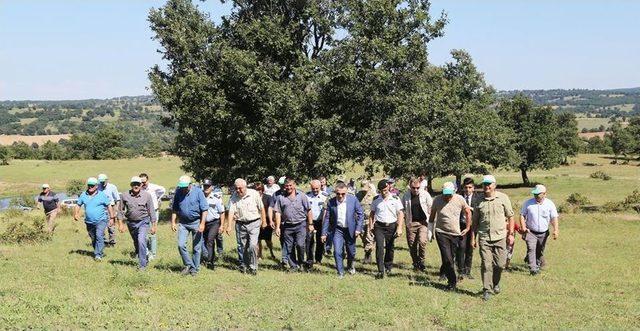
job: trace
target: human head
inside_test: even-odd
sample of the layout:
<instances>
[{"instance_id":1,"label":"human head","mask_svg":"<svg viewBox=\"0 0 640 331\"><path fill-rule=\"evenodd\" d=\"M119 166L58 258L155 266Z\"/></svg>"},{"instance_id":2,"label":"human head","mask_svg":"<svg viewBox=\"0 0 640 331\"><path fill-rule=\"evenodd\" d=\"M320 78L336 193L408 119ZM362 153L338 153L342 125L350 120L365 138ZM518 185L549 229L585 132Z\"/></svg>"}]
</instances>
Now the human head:
<instances>
[{"instance_id":1,"label":"human head","mask_svg":"<svg viewBox=\"0 0 640 331\"><path fill-rule=\"evenodd\" d=\"M270 186L274 184L275 183L275 179L274 176L268 176L267 179L267 184Z\"/></svg>"},{"instance_id":2,"label":"human head","mask_svg":"<svg viewBox=\"0 0 640 331\"><path fill-rule=\"evenodd\" d=\"M136 194L140 192L141 188L142 179L138 176L135 176L130 179L130 185L132 192L136 193Z\"/></svg>"},{"instance_id":3,"label":"human head","mask_svg":"<svg viewBox=\"0 0 640 331\"><path fill-rule=\"evenodd\" d=\"M261 183L260 182L256 182L255 184L254 182L254 189L259 192L261 196L264 194L264 185Z\"/></svg>"},{"instance_id":4,"label":"human head","mask_svg":"<svg viewBox=\"0 0 640 331\"><path fill-rule=\"evenodd\" d=\"M108 176L105 174L99 174L97 179L98 179L99 182L103 185L107 184L108 182Z\"/></svg>"},{"instance_id":5,"label":"human head","mask_svg":"<svg viewBox=\"0 0 640 331\"><path fill-rule=\"evenodd\" d=\"M91 178L88 178L86 183L87 185L87 191L91 194L95 193L97 189L98 181L98 179L94 177L89 177Z\"/></svg>"},{"instance_id":6,"label":"human head","mask_svg":"<svg viewBox=\"0 0 640 331\"><path fill-rule=\"evenodd\" d=\"M455 193L455 185L451 182L445 182L442 187L442 192L443 198L447 201L449 201Z\"/></svg>"},{"instance_id":7,"label":"human head","mask_svg":"<svg viewBox=\"0 0 640 331\"><path fill-rule=\"evenodd\" d=\"M235 189L238 196L242 197L246 194L247 190L247 184L245 180L241 178L237 178L234 182Z\"/></svg>"},{"instance_id":8,"label":"human head","mask_svg":"<svg viewBox=\"0 0 640 331\"><path fill-rule=\"evenodd\" d=\"M378 181L377 187L383 197L386 197L389 192L389 188L388 183L386 179L385 179Z\"/></svg>"},{"instance_id":9,"label":"human head","mask_svg":"<svg viewBox=\"0 0 640 331\"><path fill-rule=\"evenodd\" d=\"M414 177L410 179L409 184L410 191L412 196L418 196L420 193L420 186L421 180L418 178L417 178Z\"/></svg>"},{"instance_id":10,"label":"human head","mask_svg":"<svg viewBox=\"0 0 640 331\"><path fill-rule=\"evenodd\" d=\"M145 173L140 173L138 177L142 180L142 184L141 182L143 188L146 188L148 185L149 176Z\"/></svg>"},{"instance_id":11,"label":"human head","mask_svg":"<svg viewBox=\"0 0 640 331\"><path fill-rule=\"evenodd\" d=\"M494 194L496 185L496 180L494 176L490 175L485 175L482 182L484 194L491 197Z\"/></svg>"},{"instance_id":12,"label":"human head","mask_svg":"<svg viewBox=\"0 0 640 331\"><path fill-rule=\"evenodd\" d=\"M421 181L425 179L426 178L426 174L424 172L422 173L418 176L418 179Z\"/></svg>"},{"instance_id":13,"label":"human head","mask_svg":"<svg viewBox=\"0 0 640 331\"><path fill-rule=\"evenodd\" d=\"M369 182L370 184L369 180L362 180L360 184L362 192L363 191L368 191L369 189Z\"/></svg>"},{"instance_id":14,"label":"human head","mask_svg":"<svg viewBox=\"0 0 640 331\"><path fill-rule=\"evenodd\" d=\"M178 189L185 190L189 190L191 182L191 178L189 176L185 175L184 175L180 177L177 184Z\"/></svg>"},{"instance_id":15,"label":"human head","mask_svg":"<svg viewBox=\"0 0 640 331\"><path fill-rule=\"evenodd\" d=\"M47 183L43 184L42 183L42 187L41 185L43 192L43 193L47 194L50 190L50 188L49 184L45 184Z\"/></svg>"},{"instance_id":16,"label":"human head","mask_svg":"<svg viewBox=\"0 0 640 331\"><path fill-rule=\"evenodd\" d=\"M337 201L341 202L345 201L347 192L347 186L345 183L341 182L336 184L334 192L336 196Z\"/></svg>"},{"instance_id":17,"label":"human head","mask_svg":"<svg viewBox=\"0 0 640 331\"><path fill-rule=\"evenodd\" d=\"M202 183L203 191L205 195L209 195L213 190L213 183L211 179L207 178L205 179L204 179Z\"/></svg>"},{"instance_id":18,"label":"human head","mask_svg":"<svg viewBox=\"0 0 640 331\"><path fill-rule=\"evenodd\" d=\"M534 191L533 189L531 193L534 195L536 201L538 202L542 202L546 196L547 190L545 186L543 185L539 184L535 186Z\"/></svg>"},{"instance_id":19,"label":"human head","mask_svg":"<svg viewBox=\"0 0 640 331\"><path fill-rule=\"evenodd\" d=\"M387 184L390 189L394 187L395 183L395 179L393 177L389 177L388 179L387 177Z\"/></svg>"},{"instance_id":20,"label":"human head","mask_svg":"<svg viewBox=\"0 0 640 331\"><path fill-rule=\"evenodd\" d=\"M284 185L287 178L286 176L281 176L278 181L279 186L280 185Z\"/></svg>"},{"instance_id":21,"label":"human head","mask_svg":"<svg viewBox=\"0 0 640 331\"><path fill-rule=\"evenodd\" d=\"M469 177L468 177L463 180L463 193L466 195L470 195L474 192L475 188L475 184L473 178Z\"/></svg>"},{"instance_id":22,"label":"human head","mask_svg":"<svg viewBox=\"0 0 640 331\"><path fill-rule=\"evenodd\" d=\"M321 176L317 179L320 181L322 189L323 188L327 186L327 182L326 177L322 176Z\"/></svg>"},{"instance_id":23,"label":"human head","mask_svg":"<svg viewBox=\"0 0 640 331\"><path fill-rule=\"evenodd\" d=\"M284 185L284 189L286 193L290 195L291 194L295 192L296 188L296 184L295 180L291 178L287 178L285 181Z\"/></svg>"},{"instance_id":24,"label":"human head","mask_svg":"<svg viewBox=\"0 0 640 331\"><path fill-rule=\"evenodd\" d=\"M312 180L310 183L310 187L313 194L315 195L319 195L321 191L321 185L320 181L316 179L317 180Z\"/></svg>"}]
</instances>

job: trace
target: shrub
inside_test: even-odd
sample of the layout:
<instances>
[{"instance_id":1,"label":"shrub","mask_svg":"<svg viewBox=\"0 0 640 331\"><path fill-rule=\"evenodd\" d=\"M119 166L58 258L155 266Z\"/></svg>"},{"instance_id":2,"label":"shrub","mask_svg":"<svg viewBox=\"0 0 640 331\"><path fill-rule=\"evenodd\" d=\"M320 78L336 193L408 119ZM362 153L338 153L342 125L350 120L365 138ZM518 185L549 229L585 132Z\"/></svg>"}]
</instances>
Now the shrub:
<instances>
[{"instance_id":1,"label":"shrub","mask_svg":"<svg viewBox=\"0 0 640 331\"><path fill-rule=\"evenodd\" d=\"M0 213L0 219L8 221L18 219L23 219L26 215L24 211L20 209L14 208L9 208Z\"/></svg>"},{"instance_id":2,"label":"shrub","mask_svg":"<svg viewBox=\"0 0 640 331\"><path fill-rule=\"evenodd\" d=\"M640 190L636 189L629 195L625 198L623 202L626 206L631 207L634 205L639 205L640 203Z\"/></svg>"},{"instance_id":3,"label":"shrub","mask_svg":"<svg viewBox=\"0 0 640 331\"><path fill-rule=\"evenodd\" d=\"M599 209L602 212L616 212L625 211L627 208L623 202L619 202L609 201L602 205Z\"/></svg>"},{"instance_id":4,"label":"shrub","mask_svg":"<svg viewBox=\"0 0 640 331\"><path fill-rule=\"evenodd\" d=\"M573 193L567 198L566 202L571 205L576 206L580 206L587 205L591 204L590 200L585 196L579 193Z\"/></svg>"},{"instance_id":5,"label":"shrub","mask_svg":"<svg viewBox=\"0 0 640 331\"><path fill-rule=\"evenodd\" d=\"M23 220L9 224L5 232L0 235L0 243L17 244L37 243L47 241L51 239L51 234L45 230L45 224L44 217L30 216ZM31 225L26 224L29 219L31 219Z\"/></svg>"},{"instance_id":6,"label":"shrub","mask_svg":"<svg viewBox=\"0 0 640 331\"><path fill-rule=\"evenodd\" d=\"M36 200L32 196L26 195L22 195L22 196L14 198L10 203L14 206L22 206L31 208L35 208L37 204Z\"/></svg>"},{"instance_id":7,"label":"shrub","mask_svg":"<svg viewBox=\"0 0 640 331\"><path fill-rule=\"evenodd\" d=\"M602 171L597 171L591 174L590 173L590 177L595 179L610 180L611 178L612 177Z\"/></svg>"},{"instance_id":8,"label":"shrub","mask_svg":"<svg viewBox=\"0 0 640 331\"><path fill-rule=\"evenodd\" d=\"M68 195L70 196L74 196L74 195L78 196L84 191L85 183L83 180L77 179L72 179L67 182L66 189Z\"/></svg>"}]
</instances>

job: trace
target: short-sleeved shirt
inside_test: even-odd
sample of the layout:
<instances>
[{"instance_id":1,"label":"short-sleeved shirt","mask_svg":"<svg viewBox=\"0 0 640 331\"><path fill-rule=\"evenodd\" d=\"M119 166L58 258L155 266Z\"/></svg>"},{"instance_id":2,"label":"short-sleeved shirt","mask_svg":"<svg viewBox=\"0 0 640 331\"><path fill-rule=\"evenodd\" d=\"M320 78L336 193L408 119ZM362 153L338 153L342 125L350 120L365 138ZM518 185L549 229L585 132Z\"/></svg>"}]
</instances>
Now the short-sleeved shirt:
<instances>
[{"instance_id":1,"label":"short-sleeved shirt","mask_svg":"<svg viewBox=\"0 0 640 331\"><path fill-rule=\"evenodd\" d=\"M256 190L247 188L244 196L240 197L237 193L232 196L229 202L229 217L239 222L245 222L254 221L261 218L261 212L264 207L262 199L260 195Z\"/></svg>"},{"instance_id":2,"label":"short-sleeved shirt","mask_svg":"<svg viewBox=\"0 0 640 331\"><path fill-rule=\"evenodd\" d=\"M220 214L224 213L225 211L222 200L218 196L217 198L212 191L206 198L208 205L208 212L206 218L206 222L212 222L220 219Z\"/></svg>"},{"instance_id":3,"label":"short-sleeved shirt","mask_svg":"<svg viewBox=\"0 0 640 331\"><path fill-rule=\"evenodd\" d=\"M122 194L122 203L119 208L119 218L135 222L148 219L152 222L157 222L152 194L146 191L142 190L136 194L130 190Z\"/></svg>"},{"instance_id":4,"label":"short-sleeved shirt","mask_svg":"<svg viewBox=\"0 0 640 331\"><path fill-rule=\"evenodd\" d=\"M279 185L274 183L274 184L269 187L268 185L264 185L264 190L263 194L267 194L267 195L271 196L281 189Z\"/></svg>"},{"instance_id":5,"label":"short-sleeved shirt","mask_svg":"<svg viewBox=\"0 0 640 331\"><path fill-rule=\"evenodd\" d=\"M309 201L306 195L301 191L297 190L295 196L293 199L285 195L280 195L275 198L275 205L274 209L276 213L280 213L282 218L282 222L286 224L298 224L307 220L307 212L311 209Z\"/></svg>"},{"instance_id":6,"label":"short-sleeved shirt","mask_svg":"<svg viewBox=\"0 0 640 331\"><path fill-rule=\"evenodd\" d=\"M544 198L541 203L537 203L534 197L524 203L520 212L526 219L526 225L528 229L537 232L546 232L549 228L549 224L551 220L558 217L558 213L555 204L550 199Z\"/></svg>"},{"instance_id":7,"label":"short-sleeved shirt","mask_svg":"<svg viewBox=\"0 0 640 331\"><path fill-rule=\"evenodd\" d=\"M463 197L455 193L447 203L442 194L433 199L432 209L435 213L435 229L437 233L442 233L454 236L458 236L461 234L460 221L460 214L468 207Z\"/></svg>"},{"instance_id":8,"label":"short-sleeved shirt","mask_svg":"<svg viewBox=\"0 0 640 331\"><path fill-rule=\"evenodd\" d=\"M378 222L388 224L394 223L398 221L398 212L403 210L403 206L401 200L396 196L391 196L386 199L379 195L373 201L371 205L371 211L374 212L374 218L375 222Z\"/></svg>"},{"instance_id":9,"label":"short-sleeved shirt","mask_svg":"<svg viewBox=\"0 0 640 331\"><path fill-rule=\"evenodd\" d=\"M317 196L312 193L314 192L308 192L307 195L312 213L312 217L314 221L321 219L323 210L324 210L326 201L327 201L328 197L325 192L320 192Z\"/></svg>"},{"instance_id":10,"label":"short-sleeved shirt","mask_svg":"<svg viewBox=\"0 0 640 331\"><path fill-rule=\"evenodd\" d=\"M111 183L107 183L106 186L101 185L103 184L98 185L98 190L102 192L107 196L110 201L111 205L116 204L114 203L121 200L120 195L118 189L115 185Z\"/></svg>"},{"instance_id":11,"label":"short-sleeved shirt","mask_svg":"<svg viewBox=\"0 0 640 331\"><path fill-rule=\"evenodd\" d=\"M58 206L59 198L57 197L56 196L54 192L50 191L46 194L44 193L40 193L38 197L38 202L40 202L43 204L43 208L45 213L48 213L58 208Z\"/></svg>"},{"instance_id":12,"label":"short-sleeved shirt","mask_svg":"<svg viewBox=\"0 0 640 331\"><path fill-rule=\"evenodd\" d=\"M104 192L98 191L92 195L89 195L85 190L80 196L77 201L77 206L85 206L85 223L90 224L96 224L102 222L106 222L108 219L107 209L111 204L110 200Z\"/></svg>"},{"instance_id":13,"label":"short-sleeved shirt","mask_svg":"<svg viewBox=\"0 0 640 331\"><path fill-rule=\"evenodd\" d=\"M487 198L482 194L479 198L473 214L474 223L478 221L478 238L493 241L500 240L506 237L507 233L507 226L506 221L508 217L512 217L514 213L509 197L504 193L495 191L495 196L491 198Z\"/></svg>"},{"instance_id":14,"label":"short-sleeved shirt","mask_svg":"<svg viewBox=\"0 0 640 331\"><path fill-rule=\"evenodd\" d=\"M192 185L189 190L180 189L176 190L173 201L172 210L177 213L177 214L181 223L191 223L200 219L202 212L207 211L209 207L207 201L201 188Z\"/></svg>"}]
</instances>

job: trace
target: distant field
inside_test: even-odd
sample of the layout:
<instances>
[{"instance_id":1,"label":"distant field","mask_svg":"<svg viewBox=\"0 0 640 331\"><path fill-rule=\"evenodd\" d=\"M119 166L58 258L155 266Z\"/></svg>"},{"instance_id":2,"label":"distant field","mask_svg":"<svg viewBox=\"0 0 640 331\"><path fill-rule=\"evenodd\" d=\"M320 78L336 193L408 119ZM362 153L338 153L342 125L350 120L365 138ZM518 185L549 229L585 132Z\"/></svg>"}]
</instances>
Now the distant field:
<instances>
[{"instance_id":1,"label":"distant field","mask_svg":"<svg viewBox=\"0 0 640 331\"><path fill-rule=\"evenodd\" d=\"M590 129L599 128L602 124L606 129L610 126L609 122L609 118L593 118L581 117L577 117L578 127L579 133L583 128Z\"/></svg>"},{"instance_id":2,"label":"distant field","mask_svg":"<svg viewBox=\"0 0 640 331\"><path fill-rule=\"evenodd\" d=\"M62 139L67 139L71 136L68 134L60 134L58 135L37 135L33 136L19 135L0 135L0 145L10 145L14 143L14 142L18 142L22 141L28 144L36 143L39 144L43 144L48 141L57 142Z\"/></svg>"}]
</instances>

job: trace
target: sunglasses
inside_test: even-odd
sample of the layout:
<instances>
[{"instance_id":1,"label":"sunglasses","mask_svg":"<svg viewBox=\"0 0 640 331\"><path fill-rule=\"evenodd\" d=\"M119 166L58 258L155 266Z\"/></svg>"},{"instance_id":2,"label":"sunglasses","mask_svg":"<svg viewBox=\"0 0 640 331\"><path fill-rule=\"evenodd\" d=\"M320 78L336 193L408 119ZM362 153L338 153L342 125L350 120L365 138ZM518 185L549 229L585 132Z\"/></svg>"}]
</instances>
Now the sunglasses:
<instances>
[{"instance_id":1,"label":"sunglasses","mask_svg":"<svg viewBox=\"0 0 640 331\"><path fill-rule=\"evenodd\" d=\"M342 196L346 195L346 193L335 193L336 196Z\"/></svg>"},{"instance_id":2,"label":"sunglasses","mask_svg":"<svg viewBox=\"0 0 640 331\"><path fill-rule=\"evenodd\" d=\"M141 186L141 183L137 183L136 182L129 184L133 187Z\"/></svg>"},{"instance_id":3,"label":"sunglasses","mask_svg":"<svg viewBox=\"0 0 640 331\"><path fill-rule=\"evenodd\" d=\"M87 184L88 189L89 188L92 188L96 186L95 184Z\"/></svg>"},{"instance_id":4,"label":"sunglasses","mask_svg":"<svg viewBox=\"0 0 640 331\"><path fill-rule=\"evenodd\" d=\"M411 187L412 190L419 190L420 189L419 185L418 187Z\"/></svg>"}]
</instances>

